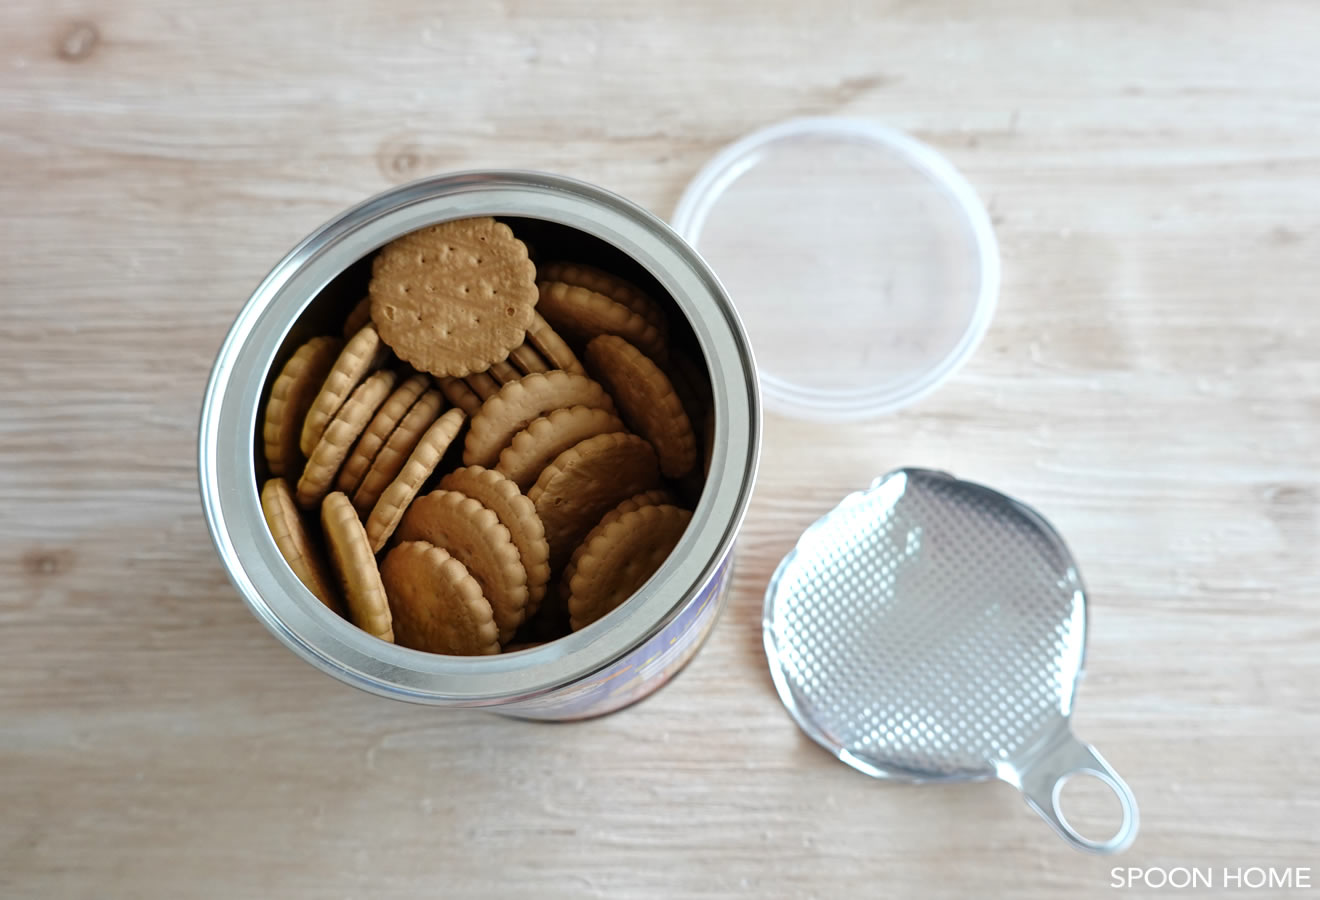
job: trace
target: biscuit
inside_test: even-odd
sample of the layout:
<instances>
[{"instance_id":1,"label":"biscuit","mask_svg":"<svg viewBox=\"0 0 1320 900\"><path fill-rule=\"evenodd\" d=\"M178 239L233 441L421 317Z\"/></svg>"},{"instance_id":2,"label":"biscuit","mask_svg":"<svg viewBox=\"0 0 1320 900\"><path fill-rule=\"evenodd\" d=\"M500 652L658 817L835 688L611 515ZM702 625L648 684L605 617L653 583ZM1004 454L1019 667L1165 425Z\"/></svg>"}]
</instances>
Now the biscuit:
<instances>
[{"instance_id":1,"label":"biscuit","mask_svg":"<svg viewBox=\"0 0 1320 900\"><path fill-rule=\"evenodd\" d=\"M288 483L285 479L277 477L268 480L261 490L261 505L266 522L277 547L299 580L329 609L343 616L343 608L320 552L306 528Z\"/></svg>"},{"instance_id":2,"label":"biscuit","mask_svg":"<svg viewBox=\"0 0 1320 900\"><path fill-rule=\"evenodd\" d=\"M498 385L503 385L521 378L522 374L516 369L507 360L494 363L486 373L493 378Z\"/></svg>"},{"instance_id":3,"label":"biscuit","mask_svg":"<svg viewBox=\"0 0 1320 900\"><path fill-rule=\"evenodd\" d=\"M474 415L482 404L482 399L461 379L450 377L439 378L440 388L446 398L452 405L461 409L469 416Z\"/></svg>"},{"instance_id":4,"label":"biscuit","mask_svg":"<svg viewBox=\"0 0 1320 900\"><path fill-rule=\"evenodd\" d=\"M382 493L366 518L366 531L373 552L380 552L425 482L436 469L449 446L457 435L466 417L460 409L452 409L442 415L431 425L413 450L397 476Z\"/></svg>"},{"instance_id":5,"label":"biscuit","mask_svg":"<svg viewBox=\"0 0 1320 900\"><path fill-rule=\"evenodd\" d=\"M580 263L556 262L538 267L538 281L556 281L602 294L624 305L644 318L658 330L662 338L667 338L667 321L658 304L642 290L626 280L593 266Z\"/></svg>"},{"instance_id":6,"label":"biscuit","mask_svg":"<svg viewBox=\"0 0 1320 900\"><path fill-rule=\"evenodd\" d=\"M671 505L648 505L626 513L594 532L574 554L572 564L575 570L569 585L568 606L571 626L575 632L596 621L626 601L652 576L672 551L690 522L691 513Z\"/></svg>"},{"instance_id":7,"label":"biscuit","mask_svg":"<svg viewBox=\"0 0 1320 900\"><path fill-rule=\"evenodd\" d=\"M500 453L496 470L510 479L524 492L531 487L545 467L564 451L586 439L600 434L626 431L622 422L614 413L581 405L554 410L530 423L513 437Z\"/></svg>"},{"instance_id":8,"label":"biscuit","mask_svg":"<svg viewBox=\"0 0 1320 900\"><path fill-rule=\"evenodd\" d=\"M387 399L396 379L395 372L383 369L373 374L358 386L336 414L311 453L296 487L296 498L299 505L310 510L329 492L341 467L355 442Z\"/></svg>"},{"instance_id":9,"label":"biscuit","mask_svg":"<svg viewBox=\"0 0 1320 900\"><path fill-rule=\"evenodd\" d=\"M549 547L552 571L560 569L584 537L606 512L626 499L658 486L660 479L656 455L650 444L636 434L610 433L589 438L560 454L541 474L528 493L544 526Z\"/></svg>"},{"instance_id":10,"label":"biscuit","mask_svg":"<svg viewBox=\"0 0 1320 900\"><path fill-rule=\"evenodd\" d=\"M539 285L539 298L537 309L550 325L570 342L575 341L581 345L602 334L618 335L639 347L652 359L664 360L666 351L662 336L656 327L624 305L596 292L558 282L541 281Z\"/></svg>"},{"instance_id":11,"label":"biscuit","mask_svg":"<svg viewBox=\"0 0 1320 900\"><path fill-rule=\"evenodd\" d=\"M484 402L480 410L473 418L465 443L463 459L465 465L493 466L504 448L508 446L514 435L540 416L555 409L578 405L614 411L613 401L599 384L584 376L559 371L528 375L501 388L497 394Z\"/></svg>"},{"instance_id":12,"label":"biscuit","mask_svg":"<svg viewBox=\"0 0 1320 900\"><path fill-rule=\"evenodd\" d=\"M285 364L273 384L265 412L263 430L264 453L270 474L296 477L304 460L299 444L303 423L313 402L343 347L342 342L335 337L323 336L314 338L301 346Z\"/></svg>"},{"instance_id":13,"label":"biscuit","mask_svg":"<svg viewBox=\"0 0 1320 900\"><path fill-rule=\"evenodd\" d=\"M588 544L602 530L625 514L645 506L662 505L675 505L672 495L664 489L655 489L635 496L623 501L604 515L596 525L584 538L582 544ZM576 572L576 561L578 556L577 551L563 569L558 584L558 591L566 608L571 582Z\"/></svg>"},{"instance_id":14,"label":"biscuit","mask_svg":"<svg viewBox=\"0 0 1320 900\"><path fill-rule=\"evenodd\" d=\"M525 343L512 350L509 358L522 373L529 374L548 371L549 367L546 362L535 349L529 343Z\"/></svg>"},{"instance_id":15,"label":"biscuit","mask_svg":"<svg viewBox=\"0 0 1320 900\"><path fill-rule=\"evenodd\" d=\"M327 375L309 409L302 425L299 442L303 455L309 457L332 419L352 391L372 372L381 367L389 355L389 348L382 343L374 327L368 324L354 335L343 347Z\"/></svg>"},{"instance_id":16,"label":"biscuit","mask_svg":"<svg viewBox=\"0 0 1320 900\"><path fill-rule=\"evenodd\" d=\"M432 653L452 655L491 655L499 652L498 632L490 605L476 581L465 568L446 551L424 542L404 542L390 550L380 568L392 615L396 642L401 646Z\"/></svg>"},{"instance_id":17,"label":"biscuit","mask_svg":"<svg viewBox=\"0 0 1320 900\"><path fill-rule=\"evenodd\" d=\"M501 643L508 642L525 619L528 596L526 571L508 530L495 513L476 500L457 491L440 489L416 499L407 510L398 526L400 542L423 541L444 549L465 566L479 585L493 612Z\"/></svg>"},{"instance_id":18,"label":"biscuit","mask_svg":"<svg viewBox=\"0 0 1320 900\"><path fill-rule=\"evenodd\" d=\"M549 551L542 524L531 501L523 494L515 483L496 471L475 466L458 469L444 476L439 483L440 488L464 494L494 513L500 523L507 529L525 570L528 595L526 617L535 615L545 593L550 574L548 561Z\"/></svg>"},{"instance_id":19,"label":"biscuit","mask_svg":"<svg viewBox=\"0 0 1320 900\"><path fill-rule=\"evenodd\" d=\"M371 321L370 312L370 296L364 296L352 309L348 314L343 325L343 336L346 341Z\"/></svg>"},{"instance_id":20,"label":"biscuit","mask_svg":"<svg viewBox=\"0 0 1320 900\"><path fill-rule=\"evenodd\" d=\"M339 578L346 602L350 620L361 629L387 642L393 641L390 609L375 559L362 524L347 497L341 492L333 492L326 497L321 506L321 520L332 563Z\"/></svg>"},{"instance_id":21,"label":"biscuit","mask_svg":"<svg viewBox=\"0 0 1320 900\"><path fill-rule=\"evenodd\" d=\"M679 479L693 469L697 460L697 445L691 422L667 376L637 348L622 338L612 335L600 335L588 344L585 357L589 369L614 398L624 421L653 445L659 459L661 471L669 478Z\"/></svg>"},{"instance_id":22,"label":"biscuit","mask_svg":"<svg viewBox=\"0 0 1320 900\"><path fill-rule=\"evenodd\" d=\"M688 355L672 350L665 371L686 412L695 430L699 431L699 424L703 419L705 411L711 404L711 392L708 372Z\"/></svg>"},{"instance_id":23,"label":"biscuit","mask_svg":"<svg viewBox=\"0 0 1320 900\"><path fill-rule=\"evenodd\" d=\"M396 477L427 430L439 416L444 407L443 397L435 389L426 392L411 408L380 449L352 495L352 501L359 514L365 517L379 499L383 492Z\"/></svg>"},{"instance_id":24,"label":"biscuit","mask_svg":"<svg viewBox=\"0 0 1320 900\"><path fill-rule=\"evenodd\" d=\"M559 369L576 374L585 374L585 370L570 347L537 311L528 330L527 340L539 353L552 369Z\"/></svg>"},{"instance_id":25,"label":"biscuit","mask_svg":"<svg viewBox=\"0 0 1320 900\"><path fill-rule=\"evenodd\" d=\"M483 402L498 393L501 385L485 371L468 375L463 379L469 387Z\"/></svg>"},{"instance_id":26,"label":"biscuit","mask_svg":"<svg viewBox=\"0 0 1320 900\"><path fill-rule=\"evenodd\" d=\"M376 456L400 422L431 383L429 376L416 373L394 389L364 431L341 468L336 479L336 489L342 491L351 496L369 469Z\"/></svg>"},{"instance_id":27,"label":"biscuit","mask_svg":"<svg viewBox=\"0 0 1320 900\"><path fill-rule=\"evenodd\" d=\"M492 363L506 358L511 350L523 342L537 302L534 267L523 244L506 225L486 216L445 222L416 230L386 245L375 257L369 289L372 319L384 340L402 360L437 376L463 376L487 370Z\"/></svg>"}]
</instances>

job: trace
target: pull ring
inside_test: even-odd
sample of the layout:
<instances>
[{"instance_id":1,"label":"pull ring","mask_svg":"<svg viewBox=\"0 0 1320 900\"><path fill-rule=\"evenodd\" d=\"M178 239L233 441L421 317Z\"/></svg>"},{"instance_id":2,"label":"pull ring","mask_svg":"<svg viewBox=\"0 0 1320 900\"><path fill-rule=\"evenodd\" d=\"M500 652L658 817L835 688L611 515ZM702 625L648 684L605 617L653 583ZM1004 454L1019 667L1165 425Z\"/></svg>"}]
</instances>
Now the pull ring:
<instances>
[{"instance_id":1,"label":"pull ring","mask_svg":"<svg viewBox=\"0 0 1320 900\"><path fill-rule=\"evenodd\" d=\"M1139 827L1139 814L1136 800L1130 788L1094 747L1079 741L1065 730L1061 739L1055 741L1028 764L1022 773L1019 786L1029 806L1043 818L1066 840L1078 849L1097 854L1113 854L1127 849L1136 837ZM1118 797L1122 810L1122 821L1116 833L1106 840L1097 841L1083 836L1069 823L1060 805L1061 790L1067 779L1076 774L1091 775L1105 784Z\"/></svg>"}]
</instances>

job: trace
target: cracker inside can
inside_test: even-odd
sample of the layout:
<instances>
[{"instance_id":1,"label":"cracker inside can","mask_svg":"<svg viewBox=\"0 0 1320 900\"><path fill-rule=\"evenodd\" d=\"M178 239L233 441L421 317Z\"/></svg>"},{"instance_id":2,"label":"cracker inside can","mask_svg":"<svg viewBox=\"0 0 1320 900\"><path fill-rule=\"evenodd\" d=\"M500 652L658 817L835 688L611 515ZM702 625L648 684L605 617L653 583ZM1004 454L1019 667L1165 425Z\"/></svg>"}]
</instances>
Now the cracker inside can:
<instances>
[{"instance_id":1,"label":"cracker inside can","mask_svg":"<svg viewBox=\"0 0 1320 900\"><path fill-rule=\"evenodd\" d=\"M734 544L755 479L761 431L760 399L749 344L727 295L707 265L665 223L626 200L583 182L551 175L494 171L437 177L392 189L349 210L314 232L276 266L248 300L222 346L206 390L199 436L199 469L204 508L214 542L231 579L255 615L291 650L341 681L383 696L439 706L481 707L517 717L566 720L591 717L619 709L652 693L691 659L711 630L728 589ZM553 259L555 253L601 258L671 306L671 317L691 326L692 351L705 361L715 413L709 474L686 529L672 552L635 594L599 620L549 643L537 645L522 636L500 655L466 657L424 652L379 641L338 618L301 583L281 556L264 523L257 485L268 476L261 461L250 464L270 383L293 352L317 334L330 333L362 299L364 270L378 248L421 228L475 216L493 216L537 247L538 258ZM529 334L527 340L549 366L546 335ZM505 385L519 374L512 366L497 365L497 374Z\"/></svg>"}]
</instances>

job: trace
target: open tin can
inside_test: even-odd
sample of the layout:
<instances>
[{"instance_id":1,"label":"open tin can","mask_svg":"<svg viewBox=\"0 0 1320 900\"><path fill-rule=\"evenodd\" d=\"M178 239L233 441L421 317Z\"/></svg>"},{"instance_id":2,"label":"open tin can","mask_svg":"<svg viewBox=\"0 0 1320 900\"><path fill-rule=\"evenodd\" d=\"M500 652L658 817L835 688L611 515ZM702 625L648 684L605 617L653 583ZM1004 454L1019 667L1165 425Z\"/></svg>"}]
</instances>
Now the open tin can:
<instances>
[{"instance_id":1,"label":"open tin can","mask_svg":"<svg viewBox=\"0 0 1320 900\"><path fill-rule=\"evenodd\" d=\"M383 696L442 706L487 707L497 712L525 718L576 719L609 713L651 694L689 661L709 634L729 586L734 543L752 491L761 439L761 410L752 352L738 316L715 275L691 247L662 220L616 195L576 180L538 173L491 171L440 176L404 185L367 200L317 229L280 261L247 301L221 346L203 400L199 437L199 473L204 513L226 572L254 613L277 638L309 662L346 683ZM259 416L275 373L298 345L312 335L333 331L367 284L372 253L395 238L436 222L491 215L507 222L540 253L585 251L607 260L669 300L670 313L689 327L687 338L704 358L713 400L714 436L709 472L689 527L655 576L618 609L584 629L531 649L488 657L457 657L425 653L382 642L335 616L303 586L281 556L264 522L259 496Z\"/></svg>"}]
</instances>

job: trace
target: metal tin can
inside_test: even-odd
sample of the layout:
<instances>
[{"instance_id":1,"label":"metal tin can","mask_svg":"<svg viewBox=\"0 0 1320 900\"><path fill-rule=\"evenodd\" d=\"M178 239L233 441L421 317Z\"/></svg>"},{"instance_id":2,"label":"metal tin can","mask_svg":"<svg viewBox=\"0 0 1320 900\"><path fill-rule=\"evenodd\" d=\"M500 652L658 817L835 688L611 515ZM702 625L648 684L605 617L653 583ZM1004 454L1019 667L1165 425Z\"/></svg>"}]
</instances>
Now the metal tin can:
<instances>
[{"instance_id":1,"label":"metal tin can","mask_svg":"<svg viewBox=\"0 0 1320 900\"><path fill-rule=\"evenodd\" d=\"M691 659L712 628L728 588L734 542L752 491L759 453L761 418L756 372L747 338L727 295L706 263L660 219L616 195L579 181L540 173L493 171L440 176L405 185L373 197L322 226L293 249L257 287L222 343L204 396L199 433L199 479L209 529L227 573L256 616L280 640L307 661L346 683L388 697L433 705L483 707L521 718L583 719L613 711L651 694ZM420 652L379 641L330 613L300 582L284 562L265 525L258 494L259 415L271 372L304 338L333 329L321 328L332 305L366 284L370 253L396 237L440 221L488 215L550 225L606 248L649 275L685 315L708 368L716 416L713 451L706 483L687 531L664 564L633 598L588 628L531 649L488 657L454 657Z\"/></svg>"}]
</instances>

